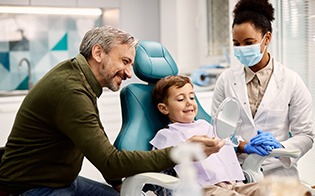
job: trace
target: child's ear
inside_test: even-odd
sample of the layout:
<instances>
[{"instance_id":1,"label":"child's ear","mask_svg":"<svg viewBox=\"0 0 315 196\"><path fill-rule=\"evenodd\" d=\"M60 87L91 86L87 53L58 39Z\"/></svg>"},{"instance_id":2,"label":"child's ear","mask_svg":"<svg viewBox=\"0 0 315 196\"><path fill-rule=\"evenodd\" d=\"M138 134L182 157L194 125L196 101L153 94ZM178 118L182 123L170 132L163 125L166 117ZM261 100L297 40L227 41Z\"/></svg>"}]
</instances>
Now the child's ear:
<instances>
[{"instance_id":1,"label":"child's ear","mask_svg":"<svg viewBox=\"0 0 315 196\"><path fill-rule=\"evenodd\" d=\"M169 112L166 105L163 103L159 103L157 106L159 111L163 114L166 115L168 115Z\"/></svg>"}]
</instances>

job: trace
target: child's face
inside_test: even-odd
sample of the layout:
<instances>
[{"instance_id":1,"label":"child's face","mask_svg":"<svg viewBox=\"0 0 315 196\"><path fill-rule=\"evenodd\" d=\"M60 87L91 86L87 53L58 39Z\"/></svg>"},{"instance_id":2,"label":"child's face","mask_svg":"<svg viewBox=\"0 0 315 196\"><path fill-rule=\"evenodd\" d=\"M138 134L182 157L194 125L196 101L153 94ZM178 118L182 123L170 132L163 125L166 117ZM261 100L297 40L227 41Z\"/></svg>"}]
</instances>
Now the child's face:
<instances>
[{"instance_id":1,"label":"child's face","mask_svg":"<svg viewBox=\"0 0 315 196\"><path fill-rule=\"evenodd\" d=\"M191 84L187 83L187 84L182 87L183 88L178 88L175 86L170 87L168 91L169 96L166 102L167 103L160 103L158 106L159 110L164 114L167 115L171 122L174 122L189 123L193 122L195 117L196 116L198 111L198 107L195 99L195 95Z\"/></svg>"}]
</instances>

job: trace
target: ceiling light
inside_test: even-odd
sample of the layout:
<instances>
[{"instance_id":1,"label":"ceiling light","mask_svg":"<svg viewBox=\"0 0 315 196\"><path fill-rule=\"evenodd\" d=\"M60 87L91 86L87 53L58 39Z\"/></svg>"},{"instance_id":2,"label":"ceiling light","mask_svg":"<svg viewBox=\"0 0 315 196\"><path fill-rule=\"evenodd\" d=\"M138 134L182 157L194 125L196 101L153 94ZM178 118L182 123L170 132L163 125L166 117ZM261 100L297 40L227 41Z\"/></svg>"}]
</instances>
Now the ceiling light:
<instances>
[{"instance_id":1,"label":"ceiling light","mask_svg":"<svg viewBox=\"0 0 315 196\"><path fill-rule=\"evenodd\" d=\"M21 14L42 14L61 15L81 15L94 16L98 16L102 14L102 12L100 8L69 8L49 7L39 7L19 6L0 6L0 13L4 13Z\"/></svg>"}]
</instances>

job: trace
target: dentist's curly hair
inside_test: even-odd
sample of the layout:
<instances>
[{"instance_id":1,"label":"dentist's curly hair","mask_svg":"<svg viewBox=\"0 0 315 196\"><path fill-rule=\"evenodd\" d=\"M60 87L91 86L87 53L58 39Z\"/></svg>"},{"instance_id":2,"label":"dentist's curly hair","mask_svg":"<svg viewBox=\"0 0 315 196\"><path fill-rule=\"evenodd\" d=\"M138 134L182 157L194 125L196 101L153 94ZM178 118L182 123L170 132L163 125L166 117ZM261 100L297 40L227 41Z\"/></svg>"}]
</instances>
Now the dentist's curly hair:
<instances>
[{"instance_id":1,"label":"dentist's curly hair","mask_svg":"<svg viewBox=\"0 0 315 196\"><path fill-rule=\"evenodd\" d=\"M268 0L239 0L235 7L233 11L234 20L232 26L242 24L248 22L249 22L254 25L254 26L257 30L261 30L262 34L264 34L268 32L268 31L272 32L272 27L271 23L274 19L274 9L271 3L268 2Z\"/></svg>"}]
</instances>

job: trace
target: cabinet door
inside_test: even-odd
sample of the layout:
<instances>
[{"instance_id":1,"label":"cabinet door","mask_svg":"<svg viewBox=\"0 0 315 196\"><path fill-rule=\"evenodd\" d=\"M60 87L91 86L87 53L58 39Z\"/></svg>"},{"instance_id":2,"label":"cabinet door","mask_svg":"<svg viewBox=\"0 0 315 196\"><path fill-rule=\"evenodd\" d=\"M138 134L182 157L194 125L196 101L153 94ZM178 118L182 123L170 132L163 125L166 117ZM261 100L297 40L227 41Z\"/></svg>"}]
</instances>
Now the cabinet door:
<instances>
[{"instance_id":1,"label":"cabinet door","mask_svg":"<svg viewBox=\"0 0 315 196\"><path fill-rule=\"evenodd\" d=\"M4 146L10 133L16 114L24 98L24 96L15 96L11 97L0 97L0 146Z\"/></svg>"}]
</instances>

